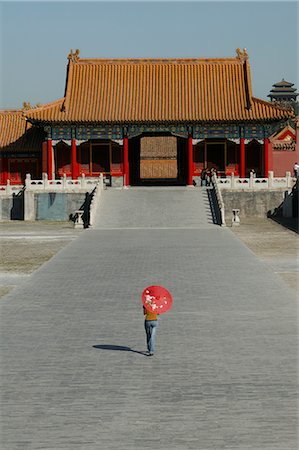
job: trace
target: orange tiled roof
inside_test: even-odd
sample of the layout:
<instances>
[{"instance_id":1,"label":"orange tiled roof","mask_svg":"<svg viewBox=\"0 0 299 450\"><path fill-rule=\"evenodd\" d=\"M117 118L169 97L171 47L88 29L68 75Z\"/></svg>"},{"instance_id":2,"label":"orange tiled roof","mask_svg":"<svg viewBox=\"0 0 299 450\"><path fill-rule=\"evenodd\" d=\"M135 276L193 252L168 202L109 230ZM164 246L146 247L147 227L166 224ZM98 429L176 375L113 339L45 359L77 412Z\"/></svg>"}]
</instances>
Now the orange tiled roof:
<instances>
[{"instance_id":1,"label":"orange tiled roof","mask_svg":"<svg viewBox=\"0 0 299 450\"><path fill-rule=\"evenodd\" d=\"M217 59L80 59L77 54L70 54L68 68L65 98L28 112L27 117L36 121L51 122L100 122L104 123L165 122L188 122L276 120L292 116L291 112L266 101L252 97L250 70L246 52L240 52L235 58Z\"/></svg>"},{"instance_id":2,"label":"orange tiled roof","mask_svg":"<svg viewBox=\"0 0 299 450\"><path fill-rule=\"evenodd\" d=\"M25 118L22 111L13 110L11 111L0 111L0 150L14 152L28 151L39 152L41 148L41 144L44 139L44 134L42 130L32 126Z\"/></svg>"}]
</instances>

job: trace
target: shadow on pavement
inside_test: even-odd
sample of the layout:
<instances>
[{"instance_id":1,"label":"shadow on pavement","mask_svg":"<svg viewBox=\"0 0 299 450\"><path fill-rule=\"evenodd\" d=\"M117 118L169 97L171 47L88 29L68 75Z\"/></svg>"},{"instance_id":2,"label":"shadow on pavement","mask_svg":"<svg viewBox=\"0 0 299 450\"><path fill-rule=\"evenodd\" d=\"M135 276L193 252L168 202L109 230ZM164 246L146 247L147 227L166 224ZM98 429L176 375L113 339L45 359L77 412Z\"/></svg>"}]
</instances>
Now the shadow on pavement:
<instances>
[{"instance_id":1,"label":"shadow on pavement","mask_svg":"<svg viewBox=\"0 0 299 450\"><path fill-rule=\"evenodd\" d=\"M284 227L299 234L299 231L298 218L293 218L275 217L270 217L272 220L278 223Z\"/></svg>"},{"instance_id":2,"label":"shadow on pavement","mask_svg":"<svg viewBox=\"0 0 299 450\"><path fill-rule=\"evenodd\" d=\"M106 345L94 345L93 348L104 350L122 351L126 351L140 354L144 356L147 356L147 353L145 352L138 351L126 346L122 346L105 344Z\"/></svg>"},{"instance_id":3,"label":"shadow on pavement","mask_svg":"<svg viewBox=\"0 0 299 450\"><path fill-rule=\"evenodd\" d=\"M290 193L287 191L285 192L285 196L283 201L278 207L274 209L274 211L269 210L266 217L270 218L284 227L299 234L298 222L299 210L299 180L298 178ZM289 217L285 217L284 208L288 213Z\"/></svg>"}]
</instances>

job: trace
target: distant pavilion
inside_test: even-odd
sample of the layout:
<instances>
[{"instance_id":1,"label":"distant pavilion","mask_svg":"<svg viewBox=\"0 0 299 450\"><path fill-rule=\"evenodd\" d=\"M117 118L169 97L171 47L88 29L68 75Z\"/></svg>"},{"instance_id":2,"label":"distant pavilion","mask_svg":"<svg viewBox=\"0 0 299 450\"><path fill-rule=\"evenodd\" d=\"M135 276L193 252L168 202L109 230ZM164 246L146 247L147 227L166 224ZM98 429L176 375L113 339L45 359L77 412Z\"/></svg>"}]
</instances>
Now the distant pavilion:
<instances>
[{"instance_id":1,"label":"distant pavilion","mask_svg":"<svg viewBox=\"0 0 299 450\"><path fill-rule=\"evenodd\" d=\"M296 88L293 88L294 84L286 81L283 78L281 81L276 83L273 85L269 95L268 95L273 103L274 102L295 102L299 94L296 92Z\"/></svg>"}]
</instances>

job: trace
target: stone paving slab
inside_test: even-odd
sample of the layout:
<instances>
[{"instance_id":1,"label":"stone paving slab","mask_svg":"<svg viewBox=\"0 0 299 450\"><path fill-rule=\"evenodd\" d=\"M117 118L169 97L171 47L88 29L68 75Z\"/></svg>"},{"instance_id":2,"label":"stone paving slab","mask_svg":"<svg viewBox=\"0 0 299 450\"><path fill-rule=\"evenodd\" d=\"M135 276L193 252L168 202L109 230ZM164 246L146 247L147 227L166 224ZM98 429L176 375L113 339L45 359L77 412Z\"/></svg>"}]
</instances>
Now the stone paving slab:
<instances>
[{"instance_id":1,"label":"stone paving slab","mask_svg":"<svg viewBox=\"0 0 299 450\"><path fill-rule=\"evenodd\" d=\"M0 298L16 286L21 284L31 273L48 260L71 241L77 238L82 230L74 229L71 223L51 222L34 222L14 221L4 222L0 222Z\"/></svg>"},{"instance_id":2,"label":"stone paving slab","mask_svg":"<svg viewBox=\"0 0 299 450\"><path fill-rule=\"evenodd\" d=\"M87 230L12 292L1 299L1 343L2 415L1 450L74 449L132 450L136 449L181 450L237 449L242 450L294 450L297 446L297 303L293 293L269 267L257 258L227 229L205 226L201 229ZM145 357L145 336L139 296L144 287L153 283L162 283L173 293L174 308L159 320L157 351L153 358Z\"/></svg>"},{"instance_id":3,"label":"stone paving slab","mask_svg":"<svg viewBox=\"0 0 299 450\"><path fill-rule=\"evenodd\" d=\"M240 227L230 227L231 231L240 239L244 242L247 247L254 252L257 257L268 264L274 272L278 273L283 280L295 290L295 294L299 299L299 241L298 234L282 226L270 219L264 219L251 217L242 219Z\"/></svg>"}]
</instances>

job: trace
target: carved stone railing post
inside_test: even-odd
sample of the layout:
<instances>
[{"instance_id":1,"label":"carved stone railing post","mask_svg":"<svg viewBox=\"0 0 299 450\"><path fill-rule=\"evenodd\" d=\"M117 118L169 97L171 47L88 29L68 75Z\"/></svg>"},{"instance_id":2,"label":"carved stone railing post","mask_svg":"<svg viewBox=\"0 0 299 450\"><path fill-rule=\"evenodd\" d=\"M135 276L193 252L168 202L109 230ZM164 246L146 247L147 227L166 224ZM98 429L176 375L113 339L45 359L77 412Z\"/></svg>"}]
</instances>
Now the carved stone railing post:
<instances>
[{"instance_id":1,"label":"carved stone railing post","mask_svg":"<svg viewBox=\"0 0 299 450\"><path fill-rule=\"evenodd\" d=\"M268 187L271 188L273 187L273 171L269 171L268 174Z\"/></svg>"},{"instance_id":2,"label":"carved stone railing post","mask_svg":"<svg viewBox=\"0 0 299 450\"><path fill-rule=\"evenodd\" d=\"M43 173L43 181L44 189L48 188L49 185L48 180L48 175L47 173Z\"/></svg>"},{"instance_id":3,"label":"carved stone railing post","mask_svg":"<svg viewBox=\"0 0 299 450\"><path fill-rule=\"evenodd\" d=\"M62 184L63 188L65 188L67 184L66 182L67 180L66 175L64 172L62 179Z\"/></svg>"},{"instance_id":4,"label":"carved stone railing post","mask_svg":"<svg viewBox=\"0 0 299 450\"><path fill-rule=\"evenodd\" d=\"M286 182L287 188L291 188L292 186L292 178L291 173L292 172L288 171L286 173Z\"/></svg>"},{"instance_id":5,"label":"carved stone railing post","mask_svg":"<svg viewBox=\"0 0 299 450\"><path fill-rule=\"evenodd\" d=\"M85 188L84 189L86 188L86 178L84 173L82 173L81 178L81 188Z\"/></svg>"},{"instance_id":6,"label":"carved stone railing post","mask_svg":"<svg viewBox=\"0 0 299 450\"><path fill-rule=\"evenodd\" d=\"M25 183L25 187L28 188L30 187L31 183L31 176L28 172L28 174L26 174Z\"/></svg>"},{"instance_id":7,"label":"carved stone railing post","mask_svg":"<svg viewBox=\"0 0 299 450\"><path fill-rule=\"evenodd\" d=\"M104 189L104 177L102 172L99 177L100 179L99 183L101 191L102 190Z\"/></svg>"},{"instance_id":8,"label":"carved stone railing post","mask_svg":"<svg viewBox=\"0 0 299 450\"><path fill-rule=\"evenodd\" d=\"M249 182L249 188L253 188L254 186L254 175L251 171L250 173Z\"/></svg>"},{"instance_id":9,"label":"carved stone railing post","mask_svg":"<svg viewBox=\"0 0 299 450\"><path fill-rule=\"evenodd\" d=\"M10 186L10 181L11 180L7 179L6 190L6 194L10 195L12 193L11 184Z\"/></svg>"},{"instance_id":10,"label":"carved stone railing post","mask_svg":"<svg viewBox=\"0 0 299 450\"><path fill-rule=\"evenodd\" d=\"M234 172L232 172L231 175L231 188L235 188L235 179Z\"/></svg>"}]
</instances>

